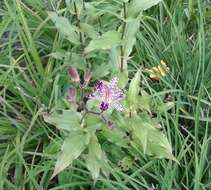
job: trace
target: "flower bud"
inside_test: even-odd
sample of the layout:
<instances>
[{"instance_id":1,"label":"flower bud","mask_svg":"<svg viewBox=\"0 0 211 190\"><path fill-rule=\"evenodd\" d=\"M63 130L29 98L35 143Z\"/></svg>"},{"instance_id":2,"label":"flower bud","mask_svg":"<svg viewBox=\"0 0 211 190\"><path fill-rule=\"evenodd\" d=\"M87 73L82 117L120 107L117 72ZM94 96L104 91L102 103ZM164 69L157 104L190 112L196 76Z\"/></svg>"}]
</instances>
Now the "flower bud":
<instances>
[{"instance_id":1,"label":"flower bud","mask_svg":"<svg viewBox=\"0 0 211 190\"><path fill-rule=\"evenodd\" d=\"M72 66L70 66L68 71L70 79L74 82L79 83L80 81L80 77L76 68Z\"/></svg>"},{"instance_id":2,"label":"flower bud","mask_svg":"<svg viewBox=\"0 0 211 190\"><path fill-rule=\"evenodd\" d=\"M88 69L87 69L84 74L84 80L85 82L89 82L92 76L92 74L90 70Z\"/></svg>"},{"instance_id":3,"label":"flower bud","mask_svg":"<svg viewBox=\"0 0 211 190\"><path fill-rule=\"evenodd\" d=\"M108 128L113 129L113 123L110 121L108 121Z\"/></svg>"},{"instance_id":4,"label":"flower bud","mask_svg":"<svg viewBox=\"0 0 211 190\"><path fill-rule=\"evenodd\" d=\"M67 97L68 101L73 102L77 101L76 100L76 93L77 93L75 88L70 88L68 91L68 96Z\"/></svg>"}]
</instances>

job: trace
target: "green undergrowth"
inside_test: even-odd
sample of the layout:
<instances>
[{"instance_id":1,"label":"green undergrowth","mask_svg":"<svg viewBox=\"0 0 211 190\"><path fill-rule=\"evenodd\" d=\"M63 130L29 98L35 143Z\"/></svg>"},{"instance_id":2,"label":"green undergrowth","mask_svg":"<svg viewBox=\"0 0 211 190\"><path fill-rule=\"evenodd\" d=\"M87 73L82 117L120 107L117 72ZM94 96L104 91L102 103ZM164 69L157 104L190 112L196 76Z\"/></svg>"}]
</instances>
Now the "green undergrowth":
<instances>
[{"instance_id":1,"label":"green undergrowth","mask_svg":"<svg viewBox=\"0 0 211 190\"><path fill-rule=\"evenodd\" d=\"M130 55L132 58L128 60L129 82L140 68L141 70L141 89L149 93L153 99L157 99L167 102L174 102L174 106L169 110L161 106L159 112L154 113L162 122L163 130L172 146L173 154L179 163L164 159L155 159L145 155L142 151L138 151L135 159L130 157L131 153L128 148L110 147L109 143L103 145L109 150L107 155L110 159L105 167L105 172L100 175L97 181L93 181L84 161L83 156L76 160L65 170L52 180L50 179L54 168L58 151L62 142L62 137L58 130L44 121L43 114L53 109L61 109L64 105L64 98L69 87L69 80L67 74L67 69L71 64L83 61L80 56L81 48L74 45L60 35L50 17L48 12L55 12L64 15L77 25L77 19L69 14L64 1L20 0L5 0L0 2L0 189L4 190L41 189L81 190L85 189L106 190L130 190L151 189L156 186L162 190L190 190L211 189L211 96L211 14L210 4L206 1L198 0L194 1L180 0L176 1L166 0L144 12L136 38L136 43ZM112 14L113 9L109 9L109 4L119 7L120 1L114 0L102 1L102 6L98 7L99 11L105 11L93 24L97 32L104 33L111 27L119 28L117 20ZM104 51L89 56L87 64L93 69L94 79L109 79L109 74L114 71L106 64L110 58ZM151 80L143 70L158 65L162 59L170 69L169 73L158 81ZM104 15L110 15L107 19L103 19ZM71 54L71 52L79 52L79 55ZM70 54L64 56L64 50ZM79 69L84 70L83 64Z\"/></svg>"}]
</instances>

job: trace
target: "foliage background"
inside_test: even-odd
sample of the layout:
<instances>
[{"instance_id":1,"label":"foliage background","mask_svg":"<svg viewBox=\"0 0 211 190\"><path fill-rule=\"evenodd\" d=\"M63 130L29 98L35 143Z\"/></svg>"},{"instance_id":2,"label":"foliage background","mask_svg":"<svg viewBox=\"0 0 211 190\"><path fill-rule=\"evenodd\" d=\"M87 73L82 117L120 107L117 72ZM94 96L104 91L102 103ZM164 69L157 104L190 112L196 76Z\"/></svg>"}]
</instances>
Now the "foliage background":
<instances>
[{"instance_id":1,"label":"foliage background","mask_svg":"<svg viewBox=\"0 0 211 190\"><path fill-rule=\"evenodd\" d=\"M145 89L155 96L162 97L166 94L175 101L174 109L161 115L168 138L171 142L175 156L180 161L180 165L168 160L153 160L142 154L135 162L129 165L126 172L118 165L118 161L122 159L122 155L116 155L116 150L111 150L111 166L110 171L113 176L109 179L103 176L94 184L82 160L77 160L68 170L63 172L57 179L50 181L50 177L54 163L55 139L59 139L59 133L43 121L42 111L48 109L61 106L60 98L65 95L65 91L68 87L68 79L66 71L71 62L80 62L78 55L70 58L56 57L52 53L64 49L70 51L75 47L63 39L56 31L55 26L48 17L48 11L56 11L66 14L64 1L57 1L6 0L0 2L0 113L0 189L152 189L152 184L158 185L159 189L211 189L211 157L210 134L211 83L210 79L211 75L211 46L210 29L211 15L210 4L206 1L201 0L191 1L182 0L174 1L166 0L146 12L141 24L133 54L133 58L129 64L130 73L135 73L139 67L150 67L158 64L162 58L170 67L170 74L159 82L145 80ZM108 58L104 53L99 53L94 62L90 59L96 78L106 77L111 71L106 62ZM103 27L99 26L99 31L102 27L106 31L111 23L115 23L115 19L113 20L108 17L101 23ZM119 3L114 0L108 0L113 6ZM105 6L101 6L100 10L104 11Z\"/></svg>"}]
</instances>

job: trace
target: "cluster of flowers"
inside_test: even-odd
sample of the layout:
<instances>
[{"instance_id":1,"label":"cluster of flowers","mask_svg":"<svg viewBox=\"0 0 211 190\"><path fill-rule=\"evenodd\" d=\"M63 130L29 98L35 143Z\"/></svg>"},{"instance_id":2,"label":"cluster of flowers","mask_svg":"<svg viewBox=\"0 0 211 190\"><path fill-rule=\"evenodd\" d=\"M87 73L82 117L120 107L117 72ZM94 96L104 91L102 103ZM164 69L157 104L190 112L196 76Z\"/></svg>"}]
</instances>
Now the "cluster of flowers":
<instances>
[{"instance_id":1,"label":"cluster of flowers","mask_svg":"<svg viewBox=\"0 0 211 190\"><path fill-rule=\"evenodd\" d=\"M117 79L116 77L109 81L110 82L104 81L97 81L95 85L95 91L87 97L93 99L99 101L99 108L103 111L105 111L109 109L114 108L118 111L120 112L124 111L122 106L119 102L124 98L124 94L122 90L118 87L118 77ZM92 76L92 74L90 70L86 70L84 74L84 82L82 85L80 82L80 77L78 73L77 69L71 66L69 69L69 76L72 81L79 84L80 88L86 88ZM75 101L76 95L76 89L74 88L70 88L69 91L68 100L71 102Z\"/></svg>"},{"instance_id":2,"label":"cluster of flowers","mask_svg":"<svg viewBox=\"0 0 211 190\"><path fill-rule=\"evenodd\" d=\"M73 82L80 86L81 89L83 89L87 87L92 76L92 74L90 70L88 69L85 71L84 76L84 81L82 85L81 82L79 74L76 68L72 66L70 66L68 71L69 77ZM68 92L68 96L67 97L68 101L72 103L76 102L76 92L77 94L76 88L70 88Z\"/></svg>"}]
</instances>

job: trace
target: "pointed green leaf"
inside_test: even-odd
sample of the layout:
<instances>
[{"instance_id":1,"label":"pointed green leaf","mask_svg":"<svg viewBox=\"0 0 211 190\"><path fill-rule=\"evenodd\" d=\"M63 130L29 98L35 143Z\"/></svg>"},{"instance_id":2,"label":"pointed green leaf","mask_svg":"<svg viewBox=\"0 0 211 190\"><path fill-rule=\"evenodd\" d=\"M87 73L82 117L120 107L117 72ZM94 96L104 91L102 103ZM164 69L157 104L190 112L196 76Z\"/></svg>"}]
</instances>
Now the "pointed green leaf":
<instances>
[{"instance_id":1,"label":"pointed green leaf","mask_svg":"<svg viewBox=\"0 0 211 190\"><path fill-rule=\"evenodd\" d=\"M83 10L83 0L65 0L67 8L70 12L71 14L75 15L76 14L75 9L74 3L76 3L77 13L79 16Z\"/></svg>"},{"instance_id":2,"label":"pointed green leaf","mask_svg":"<svg viewBox=\"0 0 211 190\"><path fill-rule=\"evenodd\" d=\"M85 53L88 53L92 51L101 49L104 50L110 49L114 46L116 46L120 44L121 42L121 36L119 32L115 31L109 31L103 34L103 35L96 39L93 39L85 49Z\"/></svg>"},{"instance_id":3,"label":"pointed green leaf","mask_svg":"<svg viewBox=\"0 0 211 190\"><path fill-rule=\"evenodd\" d=\"M70 65L68 66L73 65L78 69L81 70L85 70L86 68L86 63L87 65L86 60L83 56L80 55L82 54L77 54L73 52L72 51L68 57L68 54L65 58L65 65Z\"/></svg>"},{"instance_id":4,"label":"pointed green leaf","mask_svg":"<svg viewBox=\"0 0 211 190\"><path fill-rule=\"evenodd\" d=\"M155 5L159 3L160 2L162 1L160 0L132 0L129 5L128 11L128 15L129 17L133 17L133 18L138 16L139 14L145 10L146 10Z\"/></svg>"},{"instance_id":5,"label":"pointed green leaf","mask_svg":"<svg viewBox=\"0 0 211 190\"><path fill-rule=\"evenodd\" d=\"M56 59L63 60L65 57L67 53L67 52L63 50L59 50L55 52L53 52L50 54L48 55Z\"/></svg>"},{"instance_id":6,"label":"pointed green leaf","mask_svg":"<svg viewBox=\"0 0 211 190\"><path fill-rule=\"evenodd\" d=\"M77 32L77 27L74 26L70 24L69 20L67 18L60 16L59 16L54 12L48 12L49 15L53 22L55 23L56 27L60 33L62 35L68 40L73 43L76 44L80 44L79 40L79 36Z\"/></svg>"},{"instance_id":7,"label":"pointed green leaf","mask_svg":"<svg viewBox=\"0 0 211 190\"><path fill-rule=\"evenodd\" d=\"M127 99L130 109L136 109L137 105L137 100L139 95L140 89L140 85L141 79L140 74L140 70L139 70L131 81L129 88L128 95L127 94Z\"/></svg>"},{"instance_id":8,"label":"pointed green leaf","mask_svg":"<svg viewBox=\"0 0 211 190\"><path fill-rule=\"evenodd\" d=\"M87 167L91 173L93 179L96 180L99 176L101 165L100 166L100 161L102 157L102 152L101 147L96 136L94 135L93 135L90 140L90 142L88 146L89 151L88 154L86 161Z\"/></svg>"},{"instance_id":9,"label":"pointed green leaf","mask_svg":"<svg viewBox=\"0 0 211 190\"><path fill-rule=\"evenodd\" d=\"M60 138L59 140L55 140L53 141L47 142L47 146L44 147L43 152L46 154L55 154L59 152L61 147L62 142L61 142Z\"/></svg>"},{"instance_id":10,"label":"pointed green leaf","mask_svg":"<svg viewBox=\"0 0 211 190\"><path fill-rule=\"evenodd\" d=\"M131 53L136 42L136 35L139 30L140 25L140 21L137 19L129 19L126 24L124 39L124 56L127 61L128 59L128 58Z\"/></svg>"},{"instance_id":11,"label":"pointed green leaf","mask_svg":"<svg viewBox=\"0 0 211 190\"><path fill-rule=\"evenodd\" d=\"M149 95L145 95L143 96L139 96L138 99L138 105L141 110L145 110L149 112L150 112L150 103L151 99Z\"/></svg>"},{"instance_id":12,"label":"pointed green leaf","mask_svg":"<svg viewBox=\"0 0 211 190\"><path fill-rule=\"evenodd\" d=\"M62 171L72 163L73 161L74 160L80 156L80 155L86 147L87 143L89 137L81 131L74 131L70 133L70 134L64 141L63 145L62 146L61 152L58 157L57 160L54 171L51 178L55 177L56 175Z\"/></svg>"},{"instance_id":13,"label":"pointed green leaf","mask_svg":"<svg viewBox=\"0 0 211 190\"><path fill-rule=\"evenodd\" d=\"M119 72L121 64L121 56L120 47L112 47L110 51L110 62L112 67L112 71L115 75L118 71Z\"/></svg>"},{"instance_id":14,"label":"pointed green leaf","mask_svg":"<svg viewBox=\"0 0 211 190\"><path fill-rule=\"evenodd\" d=\"M128 83L128 71L126 70L122 72L120 72L117 74L117 78L119 79L118 85L121 89L125 88Z\"/></svg>"},{"instance_id":15,"label":"pointed green leaf","mask_svg":"<svg viewBox=\"0 0 211 190\"><path fill-rule=\"evenodd\" d=\"M157 108L157 109L159 113L163 113L164 111L164 113L168 111L173 108L175 104L173 103L175 102L168 102L166 103L161 103Z\"/></svg>"},{"instance_id":16,"label":"pointed green leaf","mask_svg":"<svg viewBox=\"0 0 211 190\"><path fill-rule=\"evenodd\" d=\"M109 178L111 170L110 172L109 167L108 165L109 165L107 156L106 156L105 152L102 152L101 167L102 174L107 178Z\"/></svg>"},{"instance_id":17,"label":"pointed green leaf","mask_svg":"<svg viewBox=\"0 0 211 190\"><path fill-rule=\"evenodd\" d=\"M47 114L44 115L44 119L46 122L51 124L55 126L59 129L65 130L69 131L76 130L80 129L80 121L81 117L80 113L74 111L68 110L63 110L61 113L57 112L53 112L53 113L49 115Z\"/></svg>"},{"instance_id":18,"label":"pointed green leaf","mask_svg":"<svg viewBox=\"0 0 211 190\"><path fill-rule=\"evenodd\" d=\"M164 133L154 126L153 127L153 122L148 122L149 118L146 119L141 117L135 117L137 118L132 118L129 122L133 130L133 134L137 137L138 141L146 154L158 158L164 158L171 159L176 161L175 157L172 154L172 149L170 144L167 138L164 134Z\"/></svg>"},{"instance_id":19,"label":"pointed green leaf","mask_svg":"<svg viewBox=\"0 0 211 190\"><path fill-rule=\"evenodd\" d=\"M110 72L111 67L110 65L106 63L104 63L97 65L97 64L92 68L94 68L93 73L93 78L94 78L98 79L103 77L111 73Z\"/></svg>"},{"instance_id":20,"label":"pointed green leaf","mask_svg":"<svg viewBox=\"0 0 211 190\"><path fill-rule=\"evenodd\" d=\"M127 144L127 139L125 138L126 134L120 129L121 128L115 127L112 129L104 127L102 131L103 136L105 136L107 140L121 147L125 147L129 146Z\"/></svg>"},{"instance_id":21,"label":"pointed green leaf","mask_svg":"<svg viewBox=\"0 0 211 190\"><path fill-rule=\"evenodd\" d=\"M86 23L80 23L80 30L89 36L90 38L95 39L99 37L99 33L95 31L95 29L90 25Z\"/></svg>"},{"instance_id":22,"label":"pointed green leaf","mask_svg":"<svg viewBox=\"0 0 211 190\"><path fill-rule=\"evenodd\" d=\"M97 115L90 114L86 116L85 124L86 128L85 126L84 131L91 133L95 133L96 131L97 130L101 128L102 126L102 122L101 118L97 117L95 116Z\"/></svg>"}]
</instances>

